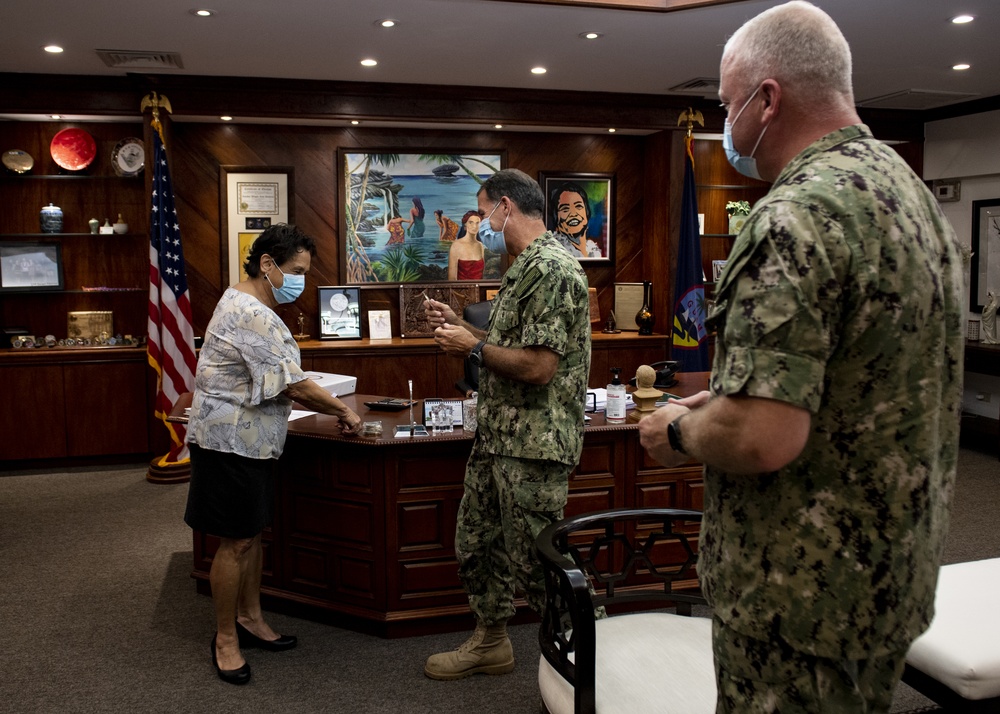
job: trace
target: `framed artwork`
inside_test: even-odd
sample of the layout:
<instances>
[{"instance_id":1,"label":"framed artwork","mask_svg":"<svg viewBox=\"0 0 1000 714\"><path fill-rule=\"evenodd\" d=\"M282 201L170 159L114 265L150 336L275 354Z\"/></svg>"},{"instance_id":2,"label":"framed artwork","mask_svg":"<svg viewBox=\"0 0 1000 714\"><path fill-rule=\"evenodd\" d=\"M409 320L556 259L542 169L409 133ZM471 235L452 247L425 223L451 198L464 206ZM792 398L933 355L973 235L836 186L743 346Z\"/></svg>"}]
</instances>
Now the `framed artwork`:
<instances>
[{"instance_id":1,"label":"framed artwork","mask_svg":"<svg viewBox=\"0 0 1000 714\"><path fill-rule=\"evenodd\" d=\"M60 243L28 242L0 242L0 292L58 291L64 288L61 249Z\"/></svg>"},{"instance_id":2,"label":"framed artwork","mask_svg":"<svg viewBox=\"0 0 1000 714\"><path fill-rule=\"evenodd\" d=\"M428 426L432 425L434 415L443 413L454 429L463 427L463 401L460 399L451 399L429 398L423 401L423 423Z\"/></svg>"},{"instance_id":3,"label":"framed artwork","mask_svg":"<svg viewBox=\"0 0 1000 714\"><path fill-rule=\"evenodd\" d=\"M338 191L344 240L340 248L342 279L346 284L386 283L390 284L423 283L449 280L449 258L452 251L463 251L478 232L478 204L476 195L486 179L505 165L505 152L436 154L419 152L399 153L386 149L367 151L340 149L338 153ZM471 266L464 272L469 280L499 280L506 267L506 257L484 250L482 266ZM471 228L466 225L474 215L476 222Z\"/></svg>"},{"instance_id":4,"label":"framed artwork","mask_svg":"<svg viewBox=\"0 0 1000 714\"><path fill-rule=\"evenodd\" d=\"M1000 297L1000 198L984 200L973 201L972 218L970 296L970 311L982 313L989 291Z\"/></svg>"},{"instance_id":5,"label":"framed artwork","mask_svg":"<svg viewBox=\"0 0 1000 714\"><path fill-rule=\"evenodd\" d=\"M234 285L247 277L243 267L252 245L258 235L275 223L292 223L294 219L288 196L293 195L293 168L287 167L224 166L220 167L220 195L222 204L220 208L220 228L223 284L229 286Z\"/></svg>"},{"instance_id":6,"label":"framed artwork","mask_svg":"<svg viewBox=\"0 0 1000 714\"><path fill-rule=\"evenodd\" d=\"M549 172L541 171L538 176L545 198L545 225L579 260L589 263L611 263L614 259L614 211L615 179L613 173L589 173Z\"/></svg>"},{"instance_id":7,"label":"framed artwork","mask_svg":"<svg viewBox=\"0 0 1000 714\"><path fill-rule=\"evenodd\" d=\"M328 286L317 287L320 326L319 331L319 338L323 340L346 339L361 339L360 289L356 287Z\"/></svg>"},{"instance_id":8,"label":"framed artwork","mask_svg":"<svg viewBox=\"0 0 1000 714\"><path fill-rule=\"evenodd\" d=\"M462 315L466 306L479 301L479 285L455 282L446 284L421 284L400 286L400 337L433 337L433 332L425 317L424 298L429 298L449 305L457 315Z\"/></svg>"}]
</instances>

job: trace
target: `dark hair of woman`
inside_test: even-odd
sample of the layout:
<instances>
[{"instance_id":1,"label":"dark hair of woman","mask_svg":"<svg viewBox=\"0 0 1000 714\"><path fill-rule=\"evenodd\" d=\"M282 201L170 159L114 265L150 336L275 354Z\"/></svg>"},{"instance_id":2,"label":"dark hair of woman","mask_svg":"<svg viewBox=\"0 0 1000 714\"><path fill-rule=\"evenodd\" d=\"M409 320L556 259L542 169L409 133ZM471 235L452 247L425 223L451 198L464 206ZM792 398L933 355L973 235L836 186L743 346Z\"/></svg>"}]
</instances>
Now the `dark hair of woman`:
<instances>
[{"instance_id":1,"label":"dark hair of woman","mask_svg":"<svg viewBox=\"0 0 1000 714\"><path fill-rule=\"evenodd\" d=\"M420 198L415 196L412 200L413 205L417 209L418 213L417 217L421 219L425 218L425 209Z\"/></svg>"},{"instance_id":2,"label":"dark hair of woman","mask_svg":"<svg viewBox=\"0 0 1000 714\"><path fill-rule=\"evenodd\" d=\"M254 278L260 276L260 260L263 255L269 255L279 267L301 251L308 251L312 258L316 256L316 241L292 224L279 223L273 225L258 236L252 245L246 262L243 267L249 277Z\"/></svg>"}]
</instances>

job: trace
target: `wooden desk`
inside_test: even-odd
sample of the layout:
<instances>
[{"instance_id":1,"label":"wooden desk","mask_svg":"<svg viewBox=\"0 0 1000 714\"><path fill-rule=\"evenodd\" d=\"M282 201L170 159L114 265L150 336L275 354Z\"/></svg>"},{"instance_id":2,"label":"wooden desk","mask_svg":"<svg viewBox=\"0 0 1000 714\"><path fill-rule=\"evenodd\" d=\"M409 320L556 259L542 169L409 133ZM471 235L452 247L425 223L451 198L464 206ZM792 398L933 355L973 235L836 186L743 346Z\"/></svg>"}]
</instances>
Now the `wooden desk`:
<instances>
[{"instance_id":1,"label":"wooden desk","mask_svg":"<svg viewBox=\"0 0 1000 714\"><path fill-rule=\"evenodd\" d=\"M262 590L266 595L338 615L338 623L392 637L467 627L469 608L458 577L454 551L455 526L473 434L462 431L420 438L393 438L393 426L409 422L408 412L372 412L362 404L377 397L352 394L342 399L366 421L380 418L385 429L382 438L342 436L335 417L314 415L290 422L286 449L277 464L275 523L263 533L265 560ZM572 475L566 515L619 507L669 507L702 509L702 472L697 463L667 470L649 459L640 445L636 422L609 426L601 414L593 414L586 430L581 462ZM194 532L194 573L200 591L208 592L208 574L217 543L214 537ZM669 391L690 396L707 386L707 373L679 375L679 384ZM173 412L182 414L183 401Z\"/></svg>"}]
</instances>

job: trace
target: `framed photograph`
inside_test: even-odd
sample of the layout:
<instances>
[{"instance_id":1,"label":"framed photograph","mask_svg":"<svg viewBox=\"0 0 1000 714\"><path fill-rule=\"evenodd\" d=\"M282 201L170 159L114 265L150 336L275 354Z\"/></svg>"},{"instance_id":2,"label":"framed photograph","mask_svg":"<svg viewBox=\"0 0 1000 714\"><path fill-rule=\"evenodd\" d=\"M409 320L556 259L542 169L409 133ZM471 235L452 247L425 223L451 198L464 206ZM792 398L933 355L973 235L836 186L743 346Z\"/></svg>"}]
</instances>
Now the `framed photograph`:
<instances>
[{"instance_id":1,"label":"framed photograph","mask_svg":"<svg viewBox=\"0 0 1000 714\"><path fill-rule=\"evenodd\" d=\"M970 310L981 314L989 292L1000 298L1000 198L973 201L972 216L970 297Z\"/></svg>"},{"instance_id":2,"label":"framed photograph","mask_svg":"<svg viewBox=\"0 0 1000 714\"><path fill-rule=\"evenodd\" d=\"M580 260L589 263L611 263L614 259L614 212L615 180L613 173L589 173L549 172L541 171L538 176L545 198L545 220L547 228Z\"/></svg>"},{"instance_id":3,"label":"framed photograph","mask_svg":"<svg viewBox=\"0 0 1000 714\"><path fill-rule=\"evenodd\" d=\"M505 166L505 151L477 154L461 151L445 154L416 152L404 153L388 149L365 152L342 148L338 153L338 186L343 242L340 248L342 279L346 284L386 283L397 284L455 280L499 280L507 264L506 256L479 249L477 193L487 178ZM455 252L455 275L449 275L449 259ZM476 258L463 265L458 263L459 254Z\"/></svg>"},{"instance_id":4,"label":"framed photograph","mask_svg":"<svg viewBox=\"0 0 1000 714\"><path fill-rule=\"evenodd\" d=\"M424 284L400 286L400 337L432 337L433 332L425 317L425 298L429 298L449 305L457 315L462 315L466 306L479 301L479 284L450 283L452 284Z\"/></svg>"},{"instance_id":5,"label":"framed photograph","mask_svg":"<svg viewBox=\"0 0 1000 714\"><path fill-rule=\"evenodd\" d=\"M617 329L625 331L638 331L638 326L635 321L635 317L643 306L644 288L643 283L615 283L615 290L614 311Z\"/></svg>"},{"instance_id":6,"label":"framed photograph","mask_svg":"<svg viewBox=\"0 0 1000 714\"><path fill-rule=\"evenodd\" d=\"M941 179L932 181L932 192L939 202L956 202L961 200L961 181L958 179Z\"/></svg>"},{"instance_id":7,"label":"framed photograph","mask_svg":"<svg viewBox=\"0 0 1000 714\"><path fill-rule=\"evenodd\" d=\"M461 399L425 399L423 402L423 423L429 426L432 422L431 418L433 414L440 412L444 412L449 414L453 427L461 428L463 424L463 403Z\"/></svg>"},{"instance_id":8,"label":"framed photograph","mask_svg":"<svg viewBox=\"0 0 1000 714\"><path fill-rule=\"evenodd\" d=\"M27 242L2 242L0 246L0 292L58 291L64 289L61 243Z\"/></svg>"},{"instance_id":9,"label":"framed photograph","mask_svg":"<svg viewBox=\"0 0 1000 714\"><path fill-rule=\"evenodd\" d=\"M374 340L387 340L392 338L391 319L389 310L369 310L368 314L369 328L369 339Z\"/></svg>"},{"instance_id":10,"label":"framed photograph","mask_svg":"<svg viewBox=\"0 0 1000 714\"><path fill-rule=\"evenodd\" d=\"M360 289L356 287L336 286L318 286L319 338L323 340L348 339L361 339Z\"/></svg>"},{"instance_id":11,"label":"framed photograph","mask_svg":"<svg viewBox=\"0 0 1000 714\"><path fill-rule=\"evenodd\" d=\"M713 282L718 282L726 265L727 261L725 260L712 260L712 266Z\"/></svg>"},{"instance_id":12,"label":"framed photograph","mask_svg":"<svg viewBox=\"0 0 1000 714\"><path fill-rule=\"evenodd\" d=\"M259 234L275 223L292 223L294 219L288 196L293 195L293 169L289 167L224 166L220 167L220 229L223 285L234 285L247 277L243 267L252 245Z\"/></svg>"}]
</instances>

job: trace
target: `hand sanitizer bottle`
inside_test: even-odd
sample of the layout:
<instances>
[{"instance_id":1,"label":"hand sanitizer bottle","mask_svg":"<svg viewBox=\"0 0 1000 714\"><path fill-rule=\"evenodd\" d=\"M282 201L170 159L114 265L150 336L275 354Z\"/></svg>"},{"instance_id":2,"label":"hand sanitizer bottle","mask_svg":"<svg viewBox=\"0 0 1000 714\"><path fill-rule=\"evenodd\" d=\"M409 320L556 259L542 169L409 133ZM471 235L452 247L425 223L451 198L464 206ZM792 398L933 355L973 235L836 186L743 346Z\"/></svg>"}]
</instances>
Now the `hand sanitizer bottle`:
<instances>
[{"instance_id":1,"label":"hand sanitizer bottle","mask_svg":"<svg viewBox=\"0 0 1000 714\"><path fill-rule=\"evenodd\" d=\"M620 376L621 368L612 368L613 377L611 383L607 385L606 406L605 414L607 423L617 424L626 422L626 390L624 385L620 381Z\"/></svg>"}]
</instances>

